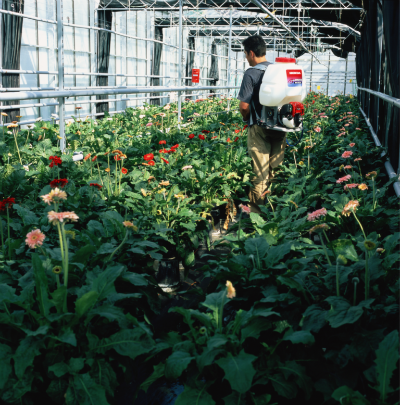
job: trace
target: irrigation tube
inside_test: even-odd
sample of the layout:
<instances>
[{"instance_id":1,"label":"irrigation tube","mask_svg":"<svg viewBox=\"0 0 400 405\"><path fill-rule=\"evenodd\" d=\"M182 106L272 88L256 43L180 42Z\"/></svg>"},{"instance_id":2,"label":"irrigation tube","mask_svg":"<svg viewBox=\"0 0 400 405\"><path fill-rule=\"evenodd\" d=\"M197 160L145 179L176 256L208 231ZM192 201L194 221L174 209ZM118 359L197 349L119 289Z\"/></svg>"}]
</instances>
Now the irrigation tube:
<instances>
[{"instance_id":1,"label":"irrigation tube","mask_svg":"<svg viewBox=\"0 0 400 405\"><path fill-rule=\"evenodd\" d=\"M368 118L365 113L361 107L359 107L360 110L363 115L366 122L368 126L373 138L376 145L376 146L380 147L382 146L377 136L370 123ZM398 177L398 175L394 170L389 160L388 160L384 163L386 171L390 179L394 177ZM400 197L400 182L398 179L393 185L397 197ZM382 152L381 156L385 156L387 152ZM376 93L378 92L374 92L372 93ZM378 93L381 94L383 93Z\"/></svg>"},{"instance_id":2,"label":"irrigation tube","mask_svg":"<svg viewBox=\"0 0 400 405\"><path fill-rule=\"evenodd\" d=\"M400 107L400 99L398 99L380 92L374 91L366 88L358 87L357 88L358 90L365 91L374 95L384 100L385 101L390 103L397 107Z\"/></svg>"}]
</instances>

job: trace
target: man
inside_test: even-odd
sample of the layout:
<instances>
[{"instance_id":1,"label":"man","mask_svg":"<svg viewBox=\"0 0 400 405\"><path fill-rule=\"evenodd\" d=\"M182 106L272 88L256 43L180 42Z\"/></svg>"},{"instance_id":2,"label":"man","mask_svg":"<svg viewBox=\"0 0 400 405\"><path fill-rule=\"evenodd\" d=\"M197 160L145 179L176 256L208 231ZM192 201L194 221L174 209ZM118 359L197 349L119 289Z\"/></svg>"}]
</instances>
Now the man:
<instances>
[{"instance_id":1,"label":"man","mask_svg":"<svg viewBox=\"0 0 400 405\"><path fill-rule=\"evenodd\" d=\"M241 101L239 107L244 121L248 122L248 150L253 162L253 168L255 176L252 180L253 187L250 190L249 196L250 202L250 207L252 212L261 213L259 206L264 204L265 194L273 177L273 169L279 166L283 161L286 142L286 133L272 130L257 125L256 111L260 117L262 107L259 101L259 92L264 74L268 74L268 69L265 71L251 68L258 65L271 65L266 59L266 45L262 37L258 35L254 35L247 38L243 41L244 51L247 61L251 67L244 74L240 90L237 98Z\"/></svg>"}]
</instances>

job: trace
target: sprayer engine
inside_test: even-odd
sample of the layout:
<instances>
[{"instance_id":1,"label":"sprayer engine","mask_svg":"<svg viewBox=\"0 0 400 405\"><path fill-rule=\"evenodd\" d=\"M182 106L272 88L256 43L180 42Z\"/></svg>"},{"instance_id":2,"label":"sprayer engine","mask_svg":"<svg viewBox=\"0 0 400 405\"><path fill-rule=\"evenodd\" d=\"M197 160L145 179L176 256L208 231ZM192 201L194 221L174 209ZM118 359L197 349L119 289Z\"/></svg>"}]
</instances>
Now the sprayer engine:
<instances>
[{"instance_id":1,"label":"sprayer engine","mask_svg":"<svg viewBox=\"0 0 400 405\"><path fill-rule=\"evenodd\" d=\"M300 102L290 102L290 103L283 105L279 110L278 114L278 118L279 124L284 126L288 128L295 128L299 127L302 121L302 117L304 114L304 105Z\"/></svg>"}]
</instances>

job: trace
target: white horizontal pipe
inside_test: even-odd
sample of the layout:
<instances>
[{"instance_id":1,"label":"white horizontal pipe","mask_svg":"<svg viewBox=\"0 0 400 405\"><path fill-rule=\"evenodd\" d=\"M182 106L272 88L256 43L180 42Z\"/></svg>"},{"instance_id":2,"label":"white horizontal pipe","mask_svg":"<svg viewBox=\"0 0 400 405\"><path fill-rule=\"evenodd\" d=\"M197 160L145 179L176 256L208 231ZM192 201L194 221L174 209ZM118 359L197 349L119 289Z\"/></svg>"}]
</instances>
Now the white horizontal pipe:
<instances>
[{"instance_id":1,"label":"white horizontal pipe","mask_svg":"<svg viewBox=\"0 0 400 405\"><path fill-rule=\"evenodd\" d=\"M371 133L375 143L377 147L382 147L382 146L377 136L370 123L369 119L364 112L360 106L359 108L360 110L363 115ZM387 160L384 165L389 178L398 177L398 175L394 170L389 160ZM399 178L393 185L397 197L400 197L400 183ZM384 150L381 154L382 157L386 155L387 154Z\"/></svg>"},{"instance_id":2,"label":"white horizontal pipe","mask_svg":"<svg viewBox=\"0 0 400 405\"><path fill-rule=\"evenodd\" d=\"M29 15L25 14L18 13L6 10L4 10L0 9L0 13L5 14L13 15L33 20L49 23L56 24L58 23L56 21L44 19Z\"/></svg>"},{"instance_id":3,"label":"white horizontal pipe","mask_svg":"<svg viewBox=\"0 0 400 405\"><path fill-rule=\"evenodd\" d=\"M390 103L397 107L400 107L400 99L398 99L380 92L374 91L366 88L358 87L357 88L358 90L365 91L374 95L384 100L385 101Z\"/></svg>"},{"instance_id":4,"label":"white horizontal pipe","mask_svg":"<svg viewBox=\"0 0 400 405\"><path fill-rule=\"evenodd\" d=\"M188 86L176 87L160 87L131 87L107 89L94 89L96 88L81 90L46 91L24 91L0 94L0 101L28 100L31 99L55 98L70 97L80 97L100 95L127 94L155 93L168 92L175 92L179 91L183 92L188 91L193 91L193 87ZM212 90L235 89L239 89L239 86L200 86L195 88L198 90Z\"/></svg>"}]
</instances>

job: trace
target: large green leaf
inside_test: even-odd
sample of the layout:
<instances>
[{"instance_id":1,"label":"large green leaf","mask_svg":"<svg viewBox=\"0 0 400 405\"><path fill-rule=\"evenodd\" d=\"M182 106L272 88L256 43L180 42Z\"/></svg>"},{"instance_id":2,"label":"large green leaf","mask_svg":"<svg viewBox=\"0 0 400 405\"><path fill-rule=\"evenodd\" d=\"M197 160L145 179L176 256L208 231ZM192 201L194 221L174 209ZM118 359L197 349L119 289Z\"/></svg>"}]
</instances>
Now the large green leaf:
<instances>
[{"instance_id":1,"label":"large green leaf","mask_svg":"<svg viewBox=\"0 0 400 405\"><path fill-rule=\"evenodd\" d=\"M111 266L107 267L105 271L104 271L94 280L92 286L92 290L98 291L99 297L99 301L105 298L110 294L115 292L114 282L120 275L123 272L124 268L122 265Z\"/></svg>"},{"instance_id":2,"label":"large green leaf","mask_svg":"<svg viewBox=\"0 0 400 405\"><path fill-rule=\"evenodd\" d=\"M284 378L282 374L275 374L271 376L268 377L271 381L274 388L279 395L289 399L292 399L296 397L297 393L297 388L294 382L288 381Z\"/></svg>"},{"instance_id":3,"label":"large green leaf","mask_svg":"<svg viewBox=\"0 0 400 405\"><path fill-rule=\"evenodd\" d=\"M22 219L25 226L30 225L38 225L39 223L39 217L36 216L35 213L26 208L22 207L18 204L14 204L13 207L16 211L17 209L18 214Z\"/></svg>"},{"instance_id":4,"label":"large green leaf","mask_svg":"<svg viewBox=\"0 0 400 405\"><path fill-rule=\"evenodd\" d=\"M385 402L387 394L392 392L395 390L390 387L390 381L393 373L397 366L399 358L399 334L397 330L394 330L385 337L376 351L376 372L378 385L374 387L380 394L380 398L382 402Z\"/></svg>"},{"instance_id":5,"label":"large green leaf","mask_svg":"<svg viewBox=\"0 0 400 405\"><path fill-rule=\"evenodd\" d=\"M303 315L302 328L303 330L312 332L317 333L326 323L326 319L327 311L323 310L318 304L313 304L307 308Z\"/></svg>"},{"instance_id":6,"label":"large green leaf","mask_svg":"<svg viewBox=\"0 0 400 405\"><path fill-rule=\"evenodd\" d=\"M245 250L248 255L253 255L254 257L255 263L261 263L261 259L267 254L269 247L269 246L266 240L262 237L257 237L259 238L252 238L246 239L245 244Z\"/></svg>"},{"instance_id":7,"label":"large green leaf","mask_svg":"<svg viewBox=\"0 0 400 405\"><path fill-rule=\"evenodd\" d=\"M371 299L360 302L357 306L352 306L345 298L341 297L330 297L325 300L331 305L331 309L328 313L326 318L332 328L337 328L341 326L346 324L350 324L356 322L362 315L365 308L369 308L374 299Z\"/></svg>"},{"instance_id":8,"label":"large green leaf","mask_svg":"<svg viewBox=\"0 0 400 405\"><path fill-rule=\"evenodd\" d=\"M148 281L143 275L135 273L127 272L122 275L123 280L125 280L136 286L147 286L149 282Z\"/></svg>"},{"instance_id":9,"label":"large green leaf","mask_svg":"<svg viewBox=\"0 0 400 405\"><path fill-rule=\"evenodd\" d=\"M43 316L48 317L50 309L53 305L48 296L48 282L47 277L44 270L41 259L40 259L38 254L32 254L32 262L34 271L34 275L36 288L37 298L39 305L40 312Z\"/></svg>"},{"instance_id":10,"label":"large green leaf","mask_svg":"<svg viewBox=\"0 0 400 405\"><path fill-rule=\"evenodd\" d=\"M121 328L125 329L129 326L125 315L122 309L113 305L103 305L96 308L91 309L87 316L85 323L86 324L95 316L97 315L106 319L111 322L116 321Z\"/></svg>"},{"instance_id":11,"label":"large green leaf","mask_svg":"<svg viewBox=\"0 0 400 405\"><path fill-rule=\"evenodd\" d=\"M339 402L340 402L340 404L363 405L370 405L370 403L360 392L356 391L355 392L350 388L346 386L342 386L342 387L336 389L332 394L332 398Z\"/></svg>"},{"instance_id":12,"label":"large green leaf","mask_svg":"<svg viewBox=\"0 0 400 405\"><path fill-rule=\"evenodd\" d=\"M79 249L74 255L71 259L71 263L86 263L92 254L96 251L96 247L92 245L86 245Z\"/></svg>"},{"instance_id":13,"label":"large green leaf","mask_svg":"<svg viewBox=\"0 0 400 405\"><path fill-rule=\"evenodd\" d=\"M57 310L58 313L62 313L63 307L63 305L65 301L67 293L67 289L65 286L61 286L51 293L50 294L52 298L52 302L55 306Z\"/></svg>"},{"instance_id":14,"label":"large green leaf","mask_svg":"<svg viewBox=\"0 0 400 405\"><path fill-rule=\"evenodd\" d=\"M278 246L273 246L269 249L267 257L265 258L266 268L270 268L275 266L277 264L283 259L285 255L289 253L291 249L291 243L285 243Z\"/></svg>"},{"instance_id":15,"label":"large green leaf","mask_svg":"<svg viewBox=\"0 0 400 405\"><path fill-rule=\"evenodd\" d=\"M75 310L76 314L80 317L90 310L95 304L97 301L99 297L99 293L96 291L89 291L81 297L75 302Z\"/></svg>"},{"instance_id":16,"label":"large green leaf","mask_svg":"<svg viewBox=\"0 0 400 405\"><path fill-rule=\"evenodd\" d=\"M333 241L330 245L336 254L337 255L342 255L348 259L353 260L351 261L356 261L358 260L358 256L353 245L352 241L347 239L340 239Z\"/></svg>"},{"instance_id":17,"label":"large green leaf","mask_svg":"<svg viewBox=\"0 0 400 405\"><path fill-rule=\"evenodd\" d=\"M287 380L291 375L294 375L295 381L300 388L305 392L307 401L309 399L312 393L313 389L313 382L311 378L307 376L306 372L306 368L302 366L294 361L286 361L284 365L279 367L282 371Z\"/></svg>"},{"instance_id":18,"label":"large green leaf","mask_svg":"<svg viewBox=\"0 0 400 405\"><path fill-rule=\"evenodd\" d=\"M202 390L189 387L190 386L185 386L184 392L179 395L175 402L175 405L215 405L215 402L207 391L205 385Z\"/></svg>"},{"instance_id":19,"label":"large green leaf","mask_svg":"<svg viewBox=\"0 0 400 405\"><path fill-rule=\"evenodd\" d=\"M103 339L100 341L94 339L90 344L90 349L102 354L106 353L109 350L114 349L118 354L134 359L141 354L149 352L154 346L154 342L144 330L140 328L136 328L134 329L128 329L120 331L108 338Z\"/></svg>"},{"instance_id":20,"label":"large green leaf","mask_svg":"<svg viewBox=\"0 0 400 405\"><path fill-rule=\"evenodd\" d=\"M11 354L12 352L10 347L4 344L0 344L0 391L3 389L12 371L12 367L10 363L12 358Z\"/></svg>"},{"instance_id":21,"label":"large green leaf","mask_svg":"<svg viewBox=\"0 0 400 405\"><path fill-rule=\"evenodd\" d=\"M75 375L71 381L67 390L65 400L67 405L109 405L109 404L106 398L105 389L101 386L96 383L88 373L84 374Z\"/></svg>"},{"instance_id":22,"label":"large green leaf","mask_svg":"<svg viewBox=\"0 0 400 405\"><path fill-rule=\"evenodd\" d=\"M312 344L316 341L314 337L310 332L302 330L294 332L291 328L285 334L282 340L286 341L290 341L294 344L302 343L305 344Z\"/></svg>"},{"instance_id":23,"label":"large green leaf","mask_svg":"<svg viewBox=\"0 0 400 405\"><path fill-rule=\"evenodd\" d=\"M224 401L224 405L247 405L246 398L246 396L237 392L233 391L229 396L223 398Z\"/></svg>"},{"instance_id":24,"label":"large green leaf","mask_svg":"<svg viewBox=\"0 0 400 405\"><path fill-rule=\"evenodd\" d=\"M185 351L174 351L171 356L167 359L165 367L165 377L171 380L174 380L180 377L183 372L188 366L190 362L195 358Z\"/></svg>"},{"instance_id":25,"label":"large green leaf","mask_svg":"<svg viewBox=\"0 0 400 405\"><path fill-rule=\"evenodd\" d=\"M232 353L228 353L227 357L217 360L216 363L224 370L225 374L224 378L228 380L232 388L236 391L240 393L245 393L251 388L251 384L254 376L256 372L253 367L252 362L258 357L245 353L243 349L237 356L233 356Z\"/></svg>"},{"instance_id":26,"label":"large green leaf","mask_svg":"<svg viewBox=\"0 0 400 405\"><path fill-rule=\"evenodd\" d=\"M40 349L44 348L44 343L41 338L33 337L26 337L25 339L21 340L17 349L13 357L14 361L15 374L20 380L24 374L26 369L32 365L35 357L40 355Z\"/></svg>"},{"instance_id":27,"label":"large green leaf","mask_svg":"<svg viewBox=\"0 0 400 405\"><path fill-rule=\"evenodd\" d=\"M209 293L206 297L206 301L201 304L213 311L214 319L218 326L218 324L220 315L221 317L222 315L222 308L227 304L229 300L227 297L227 293L224 289L223 291L210 294Z\"/></svg>"},{"instance_id":28,"label":"large green leaf","mask_svg":"<svg viewBox=\"0 0 400 405\"><path fill-rule=\"evenodd\" d=\"M161 363L154 366L154 370L152 374L141 384L140 388L146 392L152 384L160 378L164 376L165 372L165 363Z\"/></svg>"}]
</instances>

